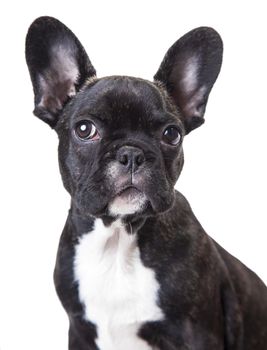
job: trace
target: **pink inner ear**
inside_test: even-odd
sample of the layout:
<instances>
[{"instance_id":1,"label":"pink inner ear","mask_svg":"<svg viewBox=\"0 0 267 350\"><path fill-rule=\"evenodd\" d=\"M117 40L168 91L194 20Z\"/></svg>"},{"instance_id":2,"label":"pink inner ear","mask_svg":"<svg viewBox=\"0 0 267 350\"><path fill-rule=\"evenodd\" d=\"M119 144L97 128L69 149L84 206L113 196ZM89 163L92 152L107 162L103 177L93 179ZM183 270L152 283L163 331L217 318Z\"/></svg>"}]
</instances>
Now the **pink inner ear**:
<instances>
[{"instance_id":1,"label":"pink inner ear","mask_svg":"<svg viewBox=\"0 0 267 350\"><path fill-rule=\"evenodd\" d=\"M172 93L173 97L180 108L185 118L189 119L193 117L203 117L203 111L200 107L203 103L208 88L204 85L200 85L199 73L201 62L201 58L197 55L193 55L195 56L187 57L183 56L178 62L171 75L171 80L175 88Z\"/></svg>"},{"instance_id":2,"label":"pink inner ear","mask_svg":"<svg viewBox=\"0 0 267 350\"><path fill-rule=\"evenodd\" d=\"M76 93L75 84L79 76L79 73L76 60L73 52L71 48L60 46L54 46L51 51L51 56L50 67L45 70L42 74L39 74L39 80L41 91L42 98L39 104L40 107L43 107L53 113L55 113L61 109L68 98L74 96Z\"/></svg>"},{"instance_id":3,"label":"pink inner ear","mask_svg":"<svg viewBox=\"0 0 267 350\"><path fill-rule=\"evenodd\" d=\"M200 86L195 92L191 93L191 96L186 97L184 105L182 108L184 116L187 117L203 117L203 112L200 107L203 103L205 95L208 89L204 86Z\"/></svg>"},{"instance_id":4,"label":"pink inner ear","mask_svg":"<svg viewBox=\"0 0 267 350\"><path fill-rule=\"evenodd\" d=\"M181 79L180 81L181 91L183 91L185 95L190 95L197 88L198 80L198 66L199 60L197 56L194 56L190 58L185 62L184 63L184 67L182 72L181 73Z\"/></svg>"},{"instance_id":5,"label":"pink inner ear","mask_svg":"<svg viewBox=\"0 0 267 350\"><path fill-rule=\"evenodd\" d=\"M68 97L73 97L76 93L75 85L69 80L56 82L55 85L51 84L51 86L44 80L42 76L40 76L40 85L42 89L42 98L38 106L46 109L53 113L55 113L62 109L64 104Z\"/></svg>"}]
</instances>

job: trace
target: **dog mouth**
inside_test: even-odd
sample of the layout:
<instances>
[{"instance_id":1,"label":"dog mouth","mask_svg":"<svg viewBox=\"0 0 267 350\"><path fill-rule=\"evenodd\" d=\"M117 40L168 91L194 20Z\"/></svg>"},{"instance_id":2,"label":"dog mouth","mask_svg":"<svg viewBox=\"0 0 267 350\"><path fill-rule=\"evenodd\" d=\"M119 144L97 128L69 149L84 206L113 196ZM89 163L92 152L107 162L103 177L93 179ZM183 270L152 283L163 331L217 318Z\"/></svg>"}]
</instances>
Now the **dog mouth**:
<instances>
[{"instance_id":1,"label":"dog mouth","mask_svg":"<svg viewBox=\"0 0 267 350\"><path fill-rule=\"evenodd\" d=\"M141 193L141 191L136 187L132 185L128 186L127 186L120 190L116 193L115 197L118 196L122 198L129 196L129 197L133 196L132 197L139 193Z\"/></svg>"},{"instance_id":2,"label":"dog mouth","mask_svg":"<svg viewBox=\"0 0 267 350\"><path fill-rule=\"evenodd\" d=\"M134 186L131 185L121 189L118 191L110 202L108 206L110 214L116 216L122 216L135 214L140 212L144 210L148 203L148 199L144 192L143 192Z\"/></svg>"}]
</instances>

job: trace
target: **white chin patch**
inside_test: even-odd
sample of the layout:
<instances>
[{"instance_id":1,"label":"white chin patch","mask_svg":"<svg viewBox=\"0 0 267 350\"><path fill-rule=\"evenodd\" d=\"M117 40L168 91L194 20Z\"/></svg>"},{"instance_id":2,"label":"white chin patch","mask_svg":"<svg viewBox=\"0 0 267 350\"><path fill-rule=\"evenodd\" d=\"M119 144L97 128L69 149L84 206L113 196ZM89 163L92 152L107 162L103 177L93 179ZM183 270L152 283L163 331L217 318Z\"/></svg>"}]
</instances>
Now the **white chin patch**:
<instances>
[{"instance_id":1,"label":"white chin patch","mask_svg":"<svg viewBox=\"0 0 267 350\"><path fill-rule=\"evenodd\" d=\"M145 194L134 189L130 188L121 193L123 194L118 195L110 202L109 207L109 213L113 216L121 216L134 214L139 212L143 210L147 202L147 198Z\"/></svg>"}]
</instances>

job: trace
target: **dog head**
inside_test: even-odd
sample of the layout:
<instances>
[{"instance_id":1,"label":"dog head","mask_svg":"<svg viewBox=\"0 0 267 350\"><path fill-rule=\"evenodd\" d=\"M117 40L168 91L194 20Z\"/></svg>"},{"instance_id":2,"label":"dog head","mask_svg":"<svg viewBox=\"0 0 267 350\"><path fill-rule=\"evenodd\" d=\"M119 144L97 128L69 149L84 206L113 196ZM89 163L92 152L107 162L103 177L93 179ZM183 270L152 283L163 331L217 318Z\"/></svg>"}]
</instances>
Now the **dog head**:
<instances>
[{"instance_id":1,"label":"dog head","mask_svg":"<svg viewBox=\"0 0 267 350\"><path fill-rule=\"evenodd\" d=\"M35 105L34 114L54 128L59 135L59 163L63 181L72 198L72 203L82 215L98 216L107 215L113 217L135 215L152 215L168 210L172 205L174 198L174 187L183 166L183 156L182 143L184 136L204 122L204 114L209 94L220 70L222 58L222 42L217 32L210 28L203 27L192 30L176 42L167 52L152 82L127 76L96 77L96 72L81 44L73 33L59 21L50 17L42 17L34 21L29 30L26 41L26 56L35 95Z\"/></svg>"}]
</instances>

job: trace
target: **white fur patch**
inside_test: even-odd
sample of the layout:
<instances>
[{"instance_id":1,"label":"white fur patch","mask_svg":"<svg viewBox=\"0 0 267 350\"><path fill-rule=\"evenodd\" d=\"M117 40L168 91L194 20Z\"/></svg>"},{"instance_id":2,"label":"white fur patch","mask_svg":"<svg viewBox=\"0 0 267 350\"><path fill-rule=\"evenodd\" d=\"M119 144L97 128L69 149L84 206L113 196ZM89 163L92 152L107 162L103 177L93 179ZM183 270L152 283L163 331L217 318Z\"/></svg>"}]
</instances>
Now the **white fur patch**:
<instances>
[{"instance_id":1,"label":"white fur patch","mask_svg":"<svg viewBox=\"0 0 267 350\"><path fill-rule=\"evenodd\" d=\"M140 252L138 247L136 234L129 235L119 219L109 227L105 227L101 219L97 219L93 231L83 235L76 247L75 264L75 277L79 287L79 297L85 308L85 319L94 323L97 327L97 344L100 350L152 350L151 346L137 335L139 329L144 322L163 319L163 314L157 303L157 297L159 286L153 270L144 266L140 258Z\"/></svg>"},{"instance_id":2,"label":"white fur patch","mask_svg":"<svg viewBox=\"0 0 267 350\"><path fill-rule=\"evenodd\" d=\"M113 216L122 216L129 215L140 212L144 207L147 201L147 197L144 193L140 192L141 193L130 194L125 197L126 196L116 196L109 205L109 213Z\"/></svg>"}]
</instances>

